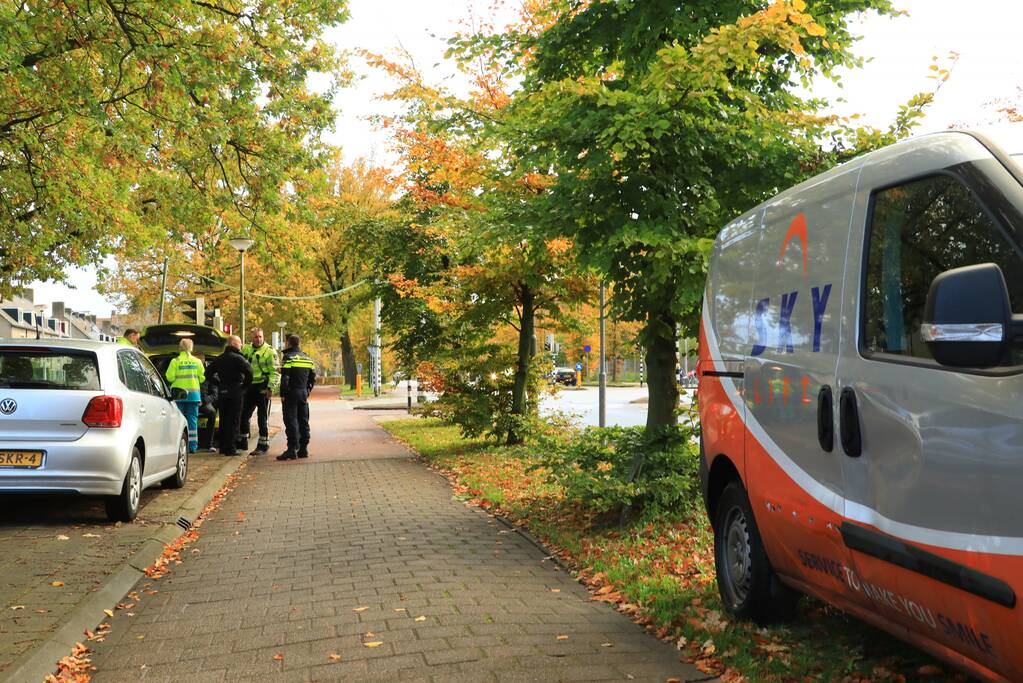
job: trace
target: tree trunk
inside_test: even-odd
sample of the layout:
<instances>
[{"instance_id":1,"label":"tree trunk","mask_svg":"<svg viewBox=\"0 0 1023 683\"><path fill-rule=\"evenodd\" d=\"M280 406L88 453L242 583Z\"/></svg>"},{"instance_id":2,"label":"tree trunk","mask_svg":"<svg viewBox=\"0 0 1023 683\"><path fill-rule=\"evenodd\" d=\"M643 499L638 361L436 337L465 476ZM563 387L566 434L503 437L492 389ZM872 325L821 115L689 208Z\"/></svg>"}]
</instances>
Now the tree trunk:
<instances>
[{"instance_id":1,"label":"tree trunk","mask_svg":"<svg viewBox=\"0 0 1023 683\"><path fill-rule=\"evenodd\" d=\"M357 368L355 355L349 331L346 329L341 335L341 342L342 364L345 381L351 389L355 389L356 383Z\"/></svg>"},{"instance_id":2,"label":"tree trunk","mask_svg":"<svg viewBox=\"0 0 1023 683\"><path fill-rule=\"evenodd\" d=\"M522 284L519 289L521 310L516 369L513 389L511 414L516 415L525 415L526 411L528 376L531 362L535 348L533 344L533 337L535 333L535 295L528 285ZM507 444L512 445L522 443L522 435L510 430L508 435Z\"/></svg>"},{"instance_id":3,"label":"tree trunk","mask_svg":"<svg viewBox=\"0 0 1023 683\"><path fill-rule=\"evenodd\" d=\"M661 318L663 334L656 334L646 352L646 363L649 401L646 428L647 437L652 437L659 431L676 423L676 412L679 406L679 390L675 375L677 364L677 345L675 321L666 316Z\"/></svg>"}]
</instances>

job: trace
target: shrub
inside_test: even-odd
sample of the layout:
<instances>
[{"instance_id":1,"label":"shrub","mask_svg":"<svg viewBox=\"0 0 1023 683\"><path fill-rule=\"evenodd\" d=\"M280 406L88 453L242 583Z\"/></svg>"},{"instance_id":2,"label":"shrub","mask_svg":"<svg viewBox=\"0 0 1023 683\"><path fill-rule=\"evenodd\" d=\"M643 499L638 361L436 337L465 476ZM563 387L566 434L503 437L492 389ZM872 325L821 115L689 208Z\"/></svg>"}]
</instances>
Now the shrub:
<instances>
[{"instance_id":1,"label":"shrub","mask_svg":"<svg viewBox=\"0 0 1023 683\"><path fill-rule=\"evenodd\" d=\"M694 442L695 426L679 425L650 439L641 428L586 428L563 440L546 439L532 469L542 475L549 484L560 486L569 502L601 515L629 507L654 511L687 510L698 500L699 447Z\"/></svg>"},{"instance_id":2,"label":"shrub","mask_svg":"<svg viewBox=\"0 0 1023 683\"><path fill-rule=\"evenodd\" d=\"M419 408L418 414L439 418L459 426L462 435L467 438L490 437L500 443L511 430L527 439L544 431L545 425L536 412L540 396L546 389L542 360L539 355L531 366L527 386L526 414L518 415L511 413L514 380L515 354L494 344L466 350L457 357L432 366L430 376L431 391L442 390L438 400Z\"/></svg>"}]
</instances>

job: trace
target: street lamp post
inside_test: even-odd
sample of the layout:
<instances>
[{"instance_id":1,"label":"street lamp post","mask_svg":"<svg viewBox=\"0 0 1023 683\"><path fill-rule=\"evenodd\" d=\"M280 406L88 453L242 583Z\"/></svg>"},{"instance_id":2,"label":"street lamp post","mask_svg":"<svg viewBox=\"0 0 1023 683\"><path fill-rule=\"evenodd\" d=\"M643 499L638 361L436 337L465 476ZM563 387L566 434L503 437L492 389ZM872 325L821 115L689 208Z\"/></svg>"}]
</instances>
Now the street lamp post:
<instances>
[{"instance_id":1,"label":"street lamp post","mask_svg":"<svg viewBox=\"0 0 1023 683\"><path fill-rule=\"evenodd\" d=\"M599 357L598 392L598 423L600 427L606 427L606 392L607 386L606 363L606 353L605 349L606 339L606 330L605 326L606 316L606 299L605 286L602 281L600 285L599 296L600 313L599 322L599 338L600 342Z\"/></svg>"},{"instance_id":2,"label":"street lamp post","mask_svg":"<svg viewBox=\"0 0 1023 683\"><path fill-rule=\"evenodd\" d=\"M254 245L254 240L242 237L234 237L229 240L230 245L237 250L240 254L240 336L244 342L245 337L245 252Z\"/></svg>"}]
</instances>

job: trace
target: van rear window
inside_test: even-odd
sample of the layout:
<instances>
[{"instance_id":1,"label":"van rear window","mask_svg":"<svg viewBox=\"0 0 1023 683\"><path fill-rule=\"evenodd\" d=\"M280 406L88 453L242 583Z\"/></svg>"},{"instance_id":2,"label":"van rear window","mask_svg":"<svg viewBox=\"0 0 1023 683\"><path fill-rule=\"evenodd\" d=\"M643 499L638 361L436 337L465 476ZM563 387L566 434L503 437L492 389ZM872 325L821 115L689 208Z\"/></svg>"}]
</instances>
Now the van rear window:
<instances>
[{"instance_id":1,"label":"van rear window","mask_svg":"<svg viewBox=\"0 0 1023 683\"><path fill-rule=\"evenodd\" d=\"M95 391L100 390L100 384L97 359L95 353L84 351L32 348L0 348L0 388L21 389L43 389Z\"/></svg>"}]
</instances>

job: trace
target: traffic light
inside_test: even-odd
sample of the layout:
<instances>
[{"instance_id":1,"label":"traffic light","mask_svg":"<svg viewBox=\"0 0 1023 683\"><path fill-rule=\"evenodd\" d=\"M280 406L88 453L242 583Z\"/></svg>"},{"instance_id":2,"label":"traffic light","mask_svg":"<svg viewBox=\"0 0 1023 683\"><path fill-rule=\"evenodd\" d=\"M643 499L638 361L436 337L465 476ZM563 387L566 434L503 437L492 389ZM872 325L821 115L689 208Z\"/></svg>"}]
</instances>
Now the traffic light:
<instances>
[{"instance_id":1,"label":"traffic light","mask_svg":"<svg viewBox=\"0 0 1023 683\"><path fill-rule=\"evenodd\" d=\"M199 325L205 324L206 317L205 308L205 300L202 296L194 299L182 300L185 307L185 316L189 321Z\"/></svg>"}]
</instances>

